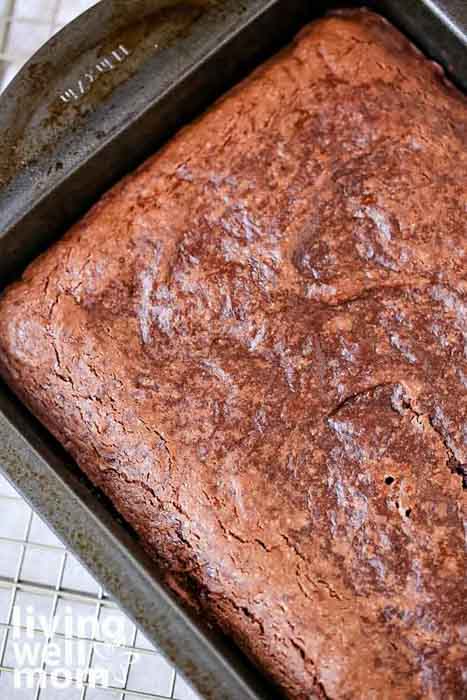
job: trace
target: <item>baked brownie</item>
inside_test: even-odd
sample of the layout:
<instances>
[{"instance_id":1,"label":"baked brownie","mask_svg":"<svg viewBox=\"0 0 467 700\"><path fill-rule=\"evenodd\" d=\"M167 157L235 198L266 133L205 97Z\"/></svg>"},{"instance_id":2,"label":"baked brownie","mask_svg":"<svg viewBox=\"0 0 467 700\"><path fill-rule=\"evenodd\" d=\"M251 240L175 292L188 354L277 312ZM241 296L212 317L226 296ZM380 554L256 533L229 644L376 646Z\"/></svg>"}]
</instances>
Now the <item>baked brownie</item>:
<instances>
[{"instance_id":1,"label":"baked brownie","mask_svg":"<svg viewBox=\"0 0 467 700\"><path fill-rule=\"evenodd\" d=\"M28 268L22 280L5 292L0 311L2 376L112 500L164 568L167 584L237 641L289 698L448 699L467 697L465 576L462 473L467 462L466 101L390 24L370 12L349 11L322 19L304 29L292 46L262 67L106 196L58 244Z\"/></svg>"}]
</instances>

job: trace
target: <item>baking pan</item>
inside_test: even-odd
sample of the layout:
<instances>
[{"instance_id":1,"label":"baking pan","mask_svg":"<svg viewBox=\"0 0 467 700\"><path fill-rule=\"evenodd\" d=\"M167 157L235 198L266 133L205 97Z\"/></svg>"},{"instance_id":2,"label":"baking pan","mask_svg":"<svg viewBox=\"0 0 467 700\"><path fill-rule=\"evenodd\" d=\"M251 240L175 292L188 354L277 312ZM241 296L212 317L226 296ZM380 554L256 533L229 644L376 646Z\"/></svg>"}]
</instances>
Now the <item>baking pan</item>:
<instances>
[{"instance_id":1,"label":"baking pan","mask_svg":"<svg viewBox=\"0 0 467 700\"><path fill-rule=\"evenodd\" d=\"M170 137L172 133L260 62L285 44L304 23L338 4L330 1L283 0L103 0L54 37L23 69L0 99L0 289L20 275L25 266L85 212L98 196ZM235 647L183 610L177 599L160 585L156 563L147 558L134 535L99 492L90 485L74 463L4 385L0 384L0 468L123 608L147 637L157 644L204 697L219 700L267 699L279 697ZM467 88L467 6L464 0L378 0L366 3L398 25L419 47L440 64L459 87Z\"/></svg>"}]
</instances>

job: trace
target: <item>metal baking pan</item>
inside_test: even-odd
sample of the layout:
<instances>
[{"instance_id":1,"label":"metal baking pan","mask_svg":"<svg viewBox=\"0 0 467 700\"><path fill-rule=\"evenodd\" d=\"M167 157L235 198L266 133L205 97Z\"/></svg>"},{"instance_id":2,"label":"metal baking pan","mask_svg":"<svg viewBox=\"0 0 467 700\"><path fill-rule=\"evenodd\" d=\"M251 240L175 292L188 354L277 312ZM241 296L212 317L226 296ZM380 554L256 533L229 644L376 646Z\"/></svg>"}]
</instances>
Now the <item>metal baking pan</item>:
<instances>
[{"instance_id":1,"label":"metal baking pan","mask_svg":"<svg viewBox=\"0 0 467 700\"><path fill-rule=\"evenodd\" d=\"M83 214L99 195L164 142L175 130L206 107L215 98L288 41L304 23L337 4L329 1L285 0L103 0L54 37L23 69L0 99L0 289L19 275L26 265ZM173 595L160 586L156 564L147 558L130 529L118 517L108 502L92 487L52 437L38 423L4 385L0 385L0 468L124 609L142 631L162 649L204 697L219 700L267 699L278 697L237 649L187 614ZM450 78L462 88L467 88L467 6L463 0L377 0L366 3L398 25L420 48L443 66Z\"/></svg>"}]
</instances>

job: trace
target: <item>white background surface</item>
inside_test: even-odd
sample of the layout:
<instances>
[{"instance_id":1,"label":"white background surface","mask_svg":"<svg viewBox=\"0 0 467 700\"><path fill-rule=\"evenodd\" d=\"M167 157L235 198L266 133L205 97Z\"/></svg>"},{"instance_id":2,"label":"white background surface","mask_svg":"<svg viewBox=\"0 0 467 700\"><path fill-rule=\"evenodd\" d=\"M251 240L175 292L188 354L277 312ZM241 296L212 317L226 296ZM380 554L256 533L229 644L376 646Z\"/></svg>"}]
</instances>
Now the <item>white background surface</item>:
<instances>
[{"instance_id":1,"label":"white background surface","mask_svg":"<svg viewBox=\"0 0 467 700\"><path fill-rule=\"evenodd\" d=\"M5 700L116 700L141 700L151 698L185 700L198 700L184 681L123 615L95 581L13 489L0 474L0 699ZM125 632L124 646L117 648L111 645L88 644L89 659L106 654L106 666L113 672L111 683L116 690L77 689L51 690L19 690L12 687L12 669L18 661L13 652L12 610L15 604L25 609L31 604L36 614L44 614L48 617L59 616L63 609L71 607L76 618L94 615L103 620L106 615L120 616ZM94 0L0 0L0 92L5 87L26 60L55 32L81 12L94 4ZM129 666L129 654L135 648L137 655L133 664Z\"/></svg>"}]
</instances>

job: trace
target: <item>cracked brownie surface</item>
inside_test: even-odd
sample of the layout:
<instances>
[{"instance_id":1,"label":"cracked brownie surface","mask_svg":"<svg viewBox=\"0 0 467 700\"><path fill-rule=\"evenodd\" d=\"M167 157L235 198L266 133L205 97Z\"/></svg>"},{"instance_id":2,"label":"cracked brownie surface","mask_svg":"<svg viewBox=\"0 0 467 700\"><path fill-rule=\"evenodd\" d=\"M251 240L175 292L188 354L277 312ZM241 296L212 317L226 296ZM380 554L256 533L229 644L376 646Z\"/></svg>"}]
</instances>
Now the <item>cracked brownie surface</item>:
<instances>
[{"instance_id":1,"label":"cracked brownie surface","mask_svg":"<svg viewBox=\"0 0 467 700\"><path fill-rule=\"evenodd\" d=\"M467 696L464 507L463 479L467 472L466 100L388 23L367 11L346 11L315 22L303 30L293 45L263 66L110 193L54 247L29 267L21 281L8 289L0 304L0 367L4 378L66 447L89 477L104 490L162 566L169 586L235 639L289 699L456 699Z\"/></svg>"}]
</instances>

